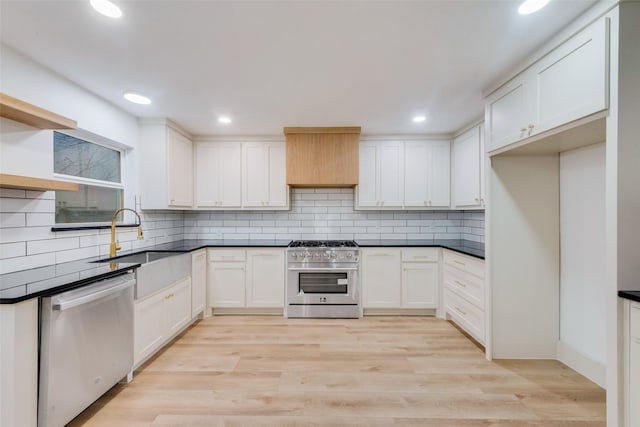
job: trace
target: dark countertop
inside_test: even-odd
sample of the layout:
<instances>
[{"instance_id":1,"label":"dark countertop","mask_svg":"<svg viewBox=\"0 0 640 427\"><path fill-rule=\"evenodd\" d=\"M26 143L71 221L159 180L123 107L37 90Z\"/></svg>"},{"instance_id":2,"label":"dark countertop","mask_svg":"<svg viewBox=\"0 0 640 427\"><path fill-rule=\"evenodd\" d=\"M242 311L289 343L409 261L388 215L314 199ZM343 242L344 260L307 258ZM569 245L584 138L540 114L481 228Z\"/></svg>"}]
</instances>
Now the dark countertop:
<instances>
[{"instance_id":1,"label":"dark countertop","mask_svg":"<svg viewBox=\"0 0 640 427\"><path fill-rule=\"evenodd\" d=\"M11 304L37 297L50 295L82 286L126 272L140 266L140 264L130 263L94 263L101 257L95 257L86 259L52 265L0 275L0 304Z\"/></svg>"},{"instance_id":2,"label":"dark countertop","mask_svg":"<svg viewBox=\"0 0 640 427\"><path fill-rule=\"evenodd\" d=\"M134 263L118 263L115 257L114 262L95 263L95 261L104 260L107 256L102 256L14 272L0 275L0 304L13 304L32 298L51 295L82 286L126 272L141 265ZM147 247L118 253L119 257L141 252L152 251L177 252L182 253L210 247L287 247L290 240L183 240L170 243ZM355 240L362 247L442 247L479 258L484 259L484 244L462 240Z\"/></svg>"},{"instance_id":3,"label":"dark countertop","mask_svg":"<svg viewBox=\"0 0 640 427\"><path fill-rule=\"evenodd\" d=\"M441 247L481 259L485 259L484 243L475 242L466 240L456 239L436 239L414 240L390 240L383 239L379 240L355 240L360 247Z\"/></svg>"},{"instance_id":4,"label":"dark countertop","mask_svg":"<svg viewBox=\"0 0 640 427\"><path fill-rule=\"evenodd\" d=\"M618 291L618 296L622 298L628 299L636 302L640 302L640 291Z\"/></svg>"}]
</instances>

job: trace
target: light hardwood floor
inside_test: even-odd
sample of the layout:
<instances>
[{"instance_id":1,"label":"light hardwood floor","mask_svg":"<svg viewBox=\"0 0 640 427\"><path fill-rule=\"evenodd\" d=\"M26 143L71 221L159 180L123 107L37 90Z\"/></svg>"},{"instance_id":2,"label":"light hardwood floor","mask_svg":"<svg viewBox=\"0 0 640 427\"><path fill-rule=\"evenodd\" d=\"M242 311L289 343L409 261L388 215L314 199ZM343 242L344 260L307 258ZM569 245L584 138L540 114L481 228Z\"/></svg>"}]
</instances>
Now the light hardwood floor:
<instances>
[{"instance_id":1,"label":"light hardwood floor","mask_svg":"<svg viewBox=\"0 0 640 427\"><path fill-rule=\"evenodd\" d=\"M366 317L362 319L290 319L266 316L215 316L198 322L139 370L130 384L116 386L73 421L71 426L226 426L272 427L277 426L363 426L520 427L541 426L586 427L605 426L605 391L557 361L486 361L482 351L447 321L431 317Z\"/></svg>"}]
</instances>

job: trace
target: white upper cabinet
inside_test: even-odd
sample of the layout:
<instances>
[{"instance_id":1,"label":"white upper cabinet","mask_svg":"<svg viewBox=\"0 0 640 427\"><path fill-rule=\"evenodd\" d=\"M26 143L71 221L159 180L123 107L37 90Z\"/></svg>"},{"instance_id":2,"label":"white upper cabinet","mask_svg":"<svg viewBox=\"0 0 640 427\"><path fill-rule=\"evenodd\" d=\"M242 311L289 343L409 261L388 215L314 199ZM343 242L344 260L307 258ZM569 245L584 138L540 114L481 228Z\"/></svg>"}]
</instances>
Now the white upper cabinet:
<instances>
[{"instance_id":1,"label":"white upper cabinet","mask_svg":"<svg viewBox=\"0 0 640 427\"><path fill-rule=\"evenodd\" d=\"M537 102L536 119L538 130L534 129L534 133L546 130L608 108L607 85L607 67L608 49L607 45L608 23L607 19L601 19L560 46L546 56L535 65L535 72L538 104Z\"/></svg>"},{"instance_id":2,"label":"white upper cabinet","mask_svg":"<svg viewBox=\"0 0 640 427\"><path fill-rule=\"evenodd\" d=\"M403 143L395 141L368 141L360 144L359 180L358 193L358 203L360 207L402 207L403 201L403 191L404 175L403 171L404 153Z\"/></svg>"},{"instance_id":3,"label":"white upper cabinet","mask_svg":"<svg viewBox=\"0 0 640 427\"><path fill-rule=\"evenodd\" d=\"M184 135L164 122L140 123L140 132L138 164L140 196L142 209L168 209L172 208L183 209L193 207L193 146L191 141Z\"/></svg>"},{"instance_id":4,"label":"white upper cabinet","mask_svg":"<svg viewBox=\"0 0 640 427\"><path fill-rule=\"evenodd\" d=\"M288 188L286 184L285 142L248 142L232 141L228 142L208 141L201 141L196 144L195 153L195 208L211 210L220 209L226 210L241 209L289 209Z\"/></svg>"},{"instance_id":5,"label":"white upper cabinet","mask_svg":"<svg viewBox=\"0 0 640 427\"><path fill-rule=\"evenodd\" d=\"M379 145L378 153L378 171L377 175L378 199L381 206L389 206L400 207L403 203L403 166L404 156L402 143L396 142L386 142Z\"/></svg>"},{"instance_id":6,"label":"white upper cabinet","mask_svg":"<svg viewBox=\"0 0 640 427\"><path fill-rule=\"evenodd\" d=\"M183 135L170 128L168 130L168 168L169 206L189 208L193 206L193 145L191 141Z\"/></svg>"},{"instance_id":7,"label":"white upper cabinet","mask_svg":"<svg viewBox=\"0 0 640 427\"><path fill-rule=\"evenodd\" d=\"M587 116L608 108L608 81L607 66L608 50L607 45L608 19L602 18L556 48L486 98L485 111L487 150L492 151L520 140Z\"/></svg>"},{"instance_id":8,"label":"white upper cabinet","mask_svg":"<svg viewBox=\"0 0 640 427\"><path fill-rule=\"evenodd\" d=\"M430 189L430 206L435 207L448 207L450 204L450 141L429 141L431 150L430 179L428 185Z\"/></svg>"},{"instance_id":9,"label":"white upper cabinet","mask_svg":"<svg viewBox=\"0 0 640 427\"><path fill-rule=\"evenodd\" d=\"M489 151L502 147L523 138L529 136L529 130L534 128L533 119L535 108L533 104L534 98L533 87L531 83L530 74L525 71L490 95L486 100L485 115Z\"/></svg>"},{"instance_id":10,"label":"white upper cabinet","mask_svg":"<svg viewBox=\"0 0 640 427\"><path fill-rule=\"evenodd\" d=\"M453 200L452 207L463 208L476 207L480 208L484 206L483 164L484 160L483 137L483 125L478 125L454 139L452 146L453 153L452 170L452 181L453 179L452 192Z\"/></svg>"},{"instance_id":11,"label":"white upper cabinet","mask_svg":"<svg viewBox=\"0 0 640 427\"><path fill-rule=\"evenodd\" d=\"M242 197L242 146L240 142L197 142L195 160L196 168L196 208L220 208L225 209L241 207Z\"/></svg>"},{"instance_id":12,"label":"white upper cabinet","mask_svg":"<svg viewBox=\"0 0 640 427\"><path fill-rule=\"evenodd\" d=\"M256 142L256 143L243 143L243 171L244 181L242 195L242 203L244 207L259 208L277 208L288 207L288 191L286 183L286 154L284 142Z\"/></svg>"},{"instance_id":13,"label":"white upper cabinet","mask_svg":"<svg viewBox=\"0 0 640 427\"><path fill-rule=\"evenodd\" d=\"M448 207L450 200L450 185L449 181L450 171L450 141L412 141L405 143L405 160L404 207Z\"/></svg>"},{"instance_id":14,"label":"white upper cabinet","mask_svg":"<svg viewBox=\"0 0 640 427\"><path fill-rule=\"evenodd\" d=\"M363 209L372 208L385 209L390 208L427 209L433 207L448 207L450 202L450 141L367 141L360 144L360 173L358 189L357 207Z\"/></svg>"}]
</instances>

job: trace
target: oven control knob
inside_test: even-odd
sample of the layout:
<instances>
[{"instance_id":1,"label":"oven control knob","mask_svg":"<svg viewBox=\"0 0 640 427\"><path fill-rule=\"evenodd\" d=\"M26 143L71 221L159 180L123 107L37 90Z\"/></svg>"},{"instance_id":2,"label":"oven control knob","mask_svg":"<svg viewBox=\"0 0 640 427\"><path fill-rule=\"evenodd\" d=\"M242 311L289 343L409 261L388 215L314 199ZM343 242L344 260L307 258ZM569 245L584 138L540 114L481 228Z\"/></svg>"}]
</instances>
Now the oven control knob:
<instances>
[{"instance_id":1,"label":"oven control knob","mask_svg":"<svg viewBox=\"0 0 640 427\"><path fill-rule=\"evenodd\" d=\"M329 259L330 257L331 256L327 253L325 253L324 255L323 253L323 258L325 259Z\"/></svg>"},{"instance_id":2,"label":"oven control knob","mask_svg":"<svg viewBox=\"0 0 640 427\"><path fill-rule=\"evenodd\" d=\"M330 255L331 258L334 259L336 258L336 253L334 252L333 251Z\"/></svg>"},{"instance_id":3,"label":"oven control knob","mask_svg":"<svg viewBox=\"0 0 640 427\"><path fill-rule=\"evenodd\" d=\"M296 259L298 255L297 253L293 252L292 254L291 252L291 257L292 259Z\"/></svg>"},{"instance_id":4,"label":"oven control knob","mask_svg":"<svg viewBox=\"0 0 640 427\"><path fill-rule=\"evenodd\" d=\"M353 257L353 253L349 252L346 254L347 259L348 258L352 258Z\"/></svg>"}]
</instances>

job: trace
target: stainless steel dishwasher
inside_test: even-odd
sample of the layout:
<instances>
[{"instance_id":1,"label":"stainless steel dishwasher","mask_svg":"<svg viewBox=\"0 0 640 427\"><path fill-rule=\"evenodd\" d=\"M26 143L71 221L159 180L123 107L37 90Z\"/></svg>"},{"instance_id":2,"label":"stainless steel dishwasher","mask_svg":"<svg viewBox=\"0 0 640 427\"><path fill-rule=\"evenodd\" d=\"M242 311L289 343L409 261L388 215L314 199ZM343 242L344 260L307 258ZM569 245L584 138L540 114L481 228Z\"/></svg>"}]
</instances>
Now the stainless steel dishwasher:
<instances>
[{"instance_id":1,"label":"stainless steel dishwasher","mask_svg":"<svg viewBox=\"0 0 640 427\"><path fill-rule=\"evenodd\" d=\"M119 381L130 374L133 366L133 294L136 281L133 273L127 273L116 277L103 280L87 286L41 299L39 399L38 397L38 427L56 427L65 425Z\"/></svg>"}]
</instances>

